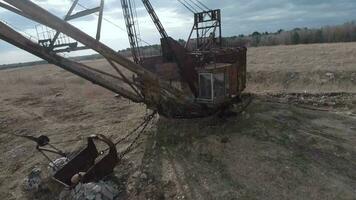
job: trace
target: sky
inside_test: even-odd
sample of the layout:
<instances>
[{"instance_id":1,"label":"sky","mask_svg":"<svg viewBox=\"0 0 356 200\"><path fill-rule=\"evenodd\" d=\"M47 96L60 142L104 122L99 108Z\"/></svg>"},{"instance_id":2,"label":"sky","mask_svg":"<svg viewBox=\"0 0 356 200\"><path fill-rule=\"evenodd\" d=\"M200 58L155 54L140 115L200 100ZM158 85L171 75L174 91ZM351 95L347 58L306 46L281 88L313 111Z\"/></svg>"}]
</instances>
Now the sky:
<instances>
[{"instance_id":1,"label":"sky","mask_svg":"<svg viewBox=\"0 0 356 200\"><path fill-rule=\"evenodd\" d=\"M218 8L222 10L222 16L223 36L229 36L243 34L249 34L255 31L264 32L274 32L280 29L288 30L299 27L317 28L323 26L341 24L348 21L356 20L356 0L243 0L199 0L212 9ZM176 39L187 39L193 24L193 14L183 6L176 0L150 0L168 34ZM105 0L105 7L101 41L115 50L119 50L129 47L123 16L121 8L120 0ZM37 38L37 30L43 29L38 24L12 13L0 7L0 20L5 22L28 37ZM159 35L144 7L141 0L132 0L135 2L140 30L140 38L150 44L155 44L159 43ZM35 56L23 51L0 40L0 64L24 62L38 60ZM72 0L31 0L56 15L60 17L64 16L70 7ZM96 32L97 15L92 15L69 22L94 37ZM99 5L99 0L79 0L80 4L88 8L92 8ZM92 50L72 53L64 56L71 56L87 54L93 54ZM82 9L79 5L74 12L77 12Z\"/></svg>"}]
</instances>

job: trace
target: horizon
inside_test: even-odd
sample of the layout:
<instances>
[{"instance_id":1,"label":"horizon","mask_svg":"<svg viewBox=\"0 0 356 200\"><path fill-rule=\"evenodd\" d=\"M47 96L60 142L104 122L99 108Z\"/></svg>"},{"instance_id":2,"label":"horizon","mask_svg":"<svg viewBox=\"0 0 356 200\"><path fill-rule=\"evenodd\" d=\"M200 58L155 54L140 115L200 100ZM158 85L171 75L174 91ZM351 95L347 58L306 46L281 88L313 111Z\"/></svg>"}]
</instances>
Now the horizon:
<instances>
[{"instance_id":1,"label":"horizon","mask_svg":"<svg viewBox=\"0 0 356 200\"><path fill-rule=\"evenodd\" d=\"M241 0L237 1L231 0L227 0L223 2L216 2L209 0L202 1L211 9L220 8L222 11L223 25L223 37L227 37L250 34L254 32L276 32L281 29L288 31L297 28L321 28L327 26L332 26L339 25L356 20L356 4L351 0L338 1L334 0L321 1L321 0L311 2L302 0L297 2L277 0L270 2L264 2L261 0L251 0L253 1ZM186 40L194 20L191 13L176 1L169 2L161 0L151 1L157 13L169 35L176 39L182 39ZM123 18L120 3L114 0L107 0L105 5L104 18L102 30L102 42L108 45L116 51L129 48L125 24ZM0 65L42 60L5 42L0 39L0 52L1 54ZM138 19L143 40L147 41L150 45L159 44L159 35L144 8L142 4L137 4ZM31 21L0 8L0 19L8 23L17 29L31 35L37 35L34 28L36 24ZM38 5L46 9L60 17L64 16L70 5L71 0L34 0ZM91 26L97 19L91 15L82 19L75 20L72 24L90 34L94 36L96 26ZM72 52L70 57L77 56L95 54L96 52L91 51ZM93 7L97 4L95 0L82 1L80 3L88 7Z\"/></svg>"}]
</instances>

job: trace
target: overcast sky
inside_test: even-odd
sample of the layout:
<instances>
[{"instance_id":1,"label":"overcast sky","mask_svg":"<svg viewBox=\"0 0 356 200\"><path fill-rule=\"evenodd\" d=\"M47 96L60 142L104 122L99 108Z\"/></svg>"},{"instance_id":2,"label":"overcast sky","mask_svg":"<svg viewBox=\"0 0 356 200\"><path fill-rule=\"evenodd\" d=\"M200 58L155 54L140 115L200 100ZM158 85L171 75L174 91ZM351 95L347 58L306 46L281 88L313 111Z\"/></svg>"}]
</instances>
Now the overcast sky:
<instances>
[{"instance_id":1,"label":"overcast sky","mask_svg":"<svg viewBox=\"0 0 356 200\"><path fill-rule=\"evenodd\" d=\"M218 8L222 9L223 21L223 35L228 36L242 34L248 34L254 31L272 32L282 29L288 30L297 27L307 27L311 28L332 25L341 24L348 21L356 20L356 0L245 0L199 0L206 4L209 8ZM192 14L185 8L175 0L150 0L154 7L169 35L175 38L187 39L189 33L192 26L193 20ZM103 26L102 31L102 42L117 50L129 47L120 4L120 0L106 0ZM140 0L134 0L136 3L140 28L141 38L151 44L159 43L159 35L146 12ZM27 35L37 36L35 27L37 24L9 12L0 7L0 20L8 22L11 26ZM10 45L5 42L0 40L0 64L31 61L37 58ZM72 0L32 0L58 16L63 17L69 8ZM97 16L93 15L70 22L95 37ZM100 0L80 0L79 3L89 8L97 6ZM94 52L82 52L78 54L93 53ZM80 7L75 11L80 11Z\"/></svg>"}]
</instances>

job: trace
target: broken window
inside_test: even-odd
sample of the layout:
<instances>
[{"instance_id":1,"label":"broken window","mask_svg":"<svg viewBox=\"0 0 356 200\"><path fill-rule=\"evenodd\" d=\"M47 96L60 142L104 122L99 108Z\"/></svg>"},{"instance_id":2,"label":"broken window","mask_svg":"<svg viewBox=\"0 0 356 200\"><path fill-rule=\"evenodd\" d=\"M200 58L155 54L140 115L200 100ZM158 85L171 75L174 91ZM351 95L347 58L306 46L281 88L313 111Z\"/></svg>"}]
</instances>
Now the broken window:
<instances>
[{"instance_id":1,"label":"broken window","mask_svg":"<svg viewBox=\"0 0 356 200\"><path fill-rule=\"evenodd\" d=\"M220 97L224 97L226 92L225 91L225 74L223 73L218 73L213 75L214 78L213 83L214 87L213 88L214 94L214 98Z\"/></svg>"},{"instance_id":2,"label":"broken window","mask_svg":"<svg viewBox=\"0 0 356 200\"><path fill-rule=\"evenodd\" d=\"M199 76L199 98L203 99L207 99L212 100L212 74L210 73L200 73Z\"/></svg>"}]
</instances>

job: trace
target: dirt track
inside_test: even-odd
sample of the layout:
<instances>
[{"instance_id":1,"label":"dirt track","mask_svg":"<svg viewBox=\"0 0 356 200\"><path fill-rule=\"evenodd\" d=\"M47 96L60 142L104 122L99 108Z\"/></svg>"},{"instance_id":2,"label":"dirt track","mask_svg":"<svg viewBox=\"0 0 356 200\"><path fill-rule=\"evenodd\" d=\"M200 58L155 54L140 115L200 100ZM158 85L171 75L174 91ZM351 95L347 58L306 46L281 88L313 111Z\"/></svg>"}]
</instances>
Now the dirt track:
<instances>
[{"instance_id":1,"label":"dirt track","mask_svg":"<svg viewBox=\"0 0 356 200\"><path fill-rule=\"evenodd\" d=\"M141 139L139 148L127 156L114 172L122 190L119 196L123 199L281 199L356 199L356 95L350 93L356 92L355 81L356 43L341 44L259 48L249 50L249 85L248 92L258 93L247 110L238 116L227 119L212 118L197 120L178 120L157 119L154 125ZM113 94L84 81L68 73L49 65L13 70L0 71L0 149L3 153L0 159L0 199L23 199L30 198L21 189L22 180L34 166L40 166L45 171L48 163L35 151L33 143L14 137L8 133L39 135L44 134L49 136L56 145L69 151L79 148L83 143L85 137L95 133L102 133L115 139L122 137L139 124L146 113L145 106L131 103L123 99L114 98ZM272 93L297 92L337 92L340 94L304 95L264 95L265 90ZM50 191L38 193L42 199L49 199L57 195L57 187L53 186ZM91 64L96 66L103 61L96 61ZM332 59L336 52L340 58ZM123 144L118 150L124 149L127 144Z\"/></svg>"}]
</instances>

